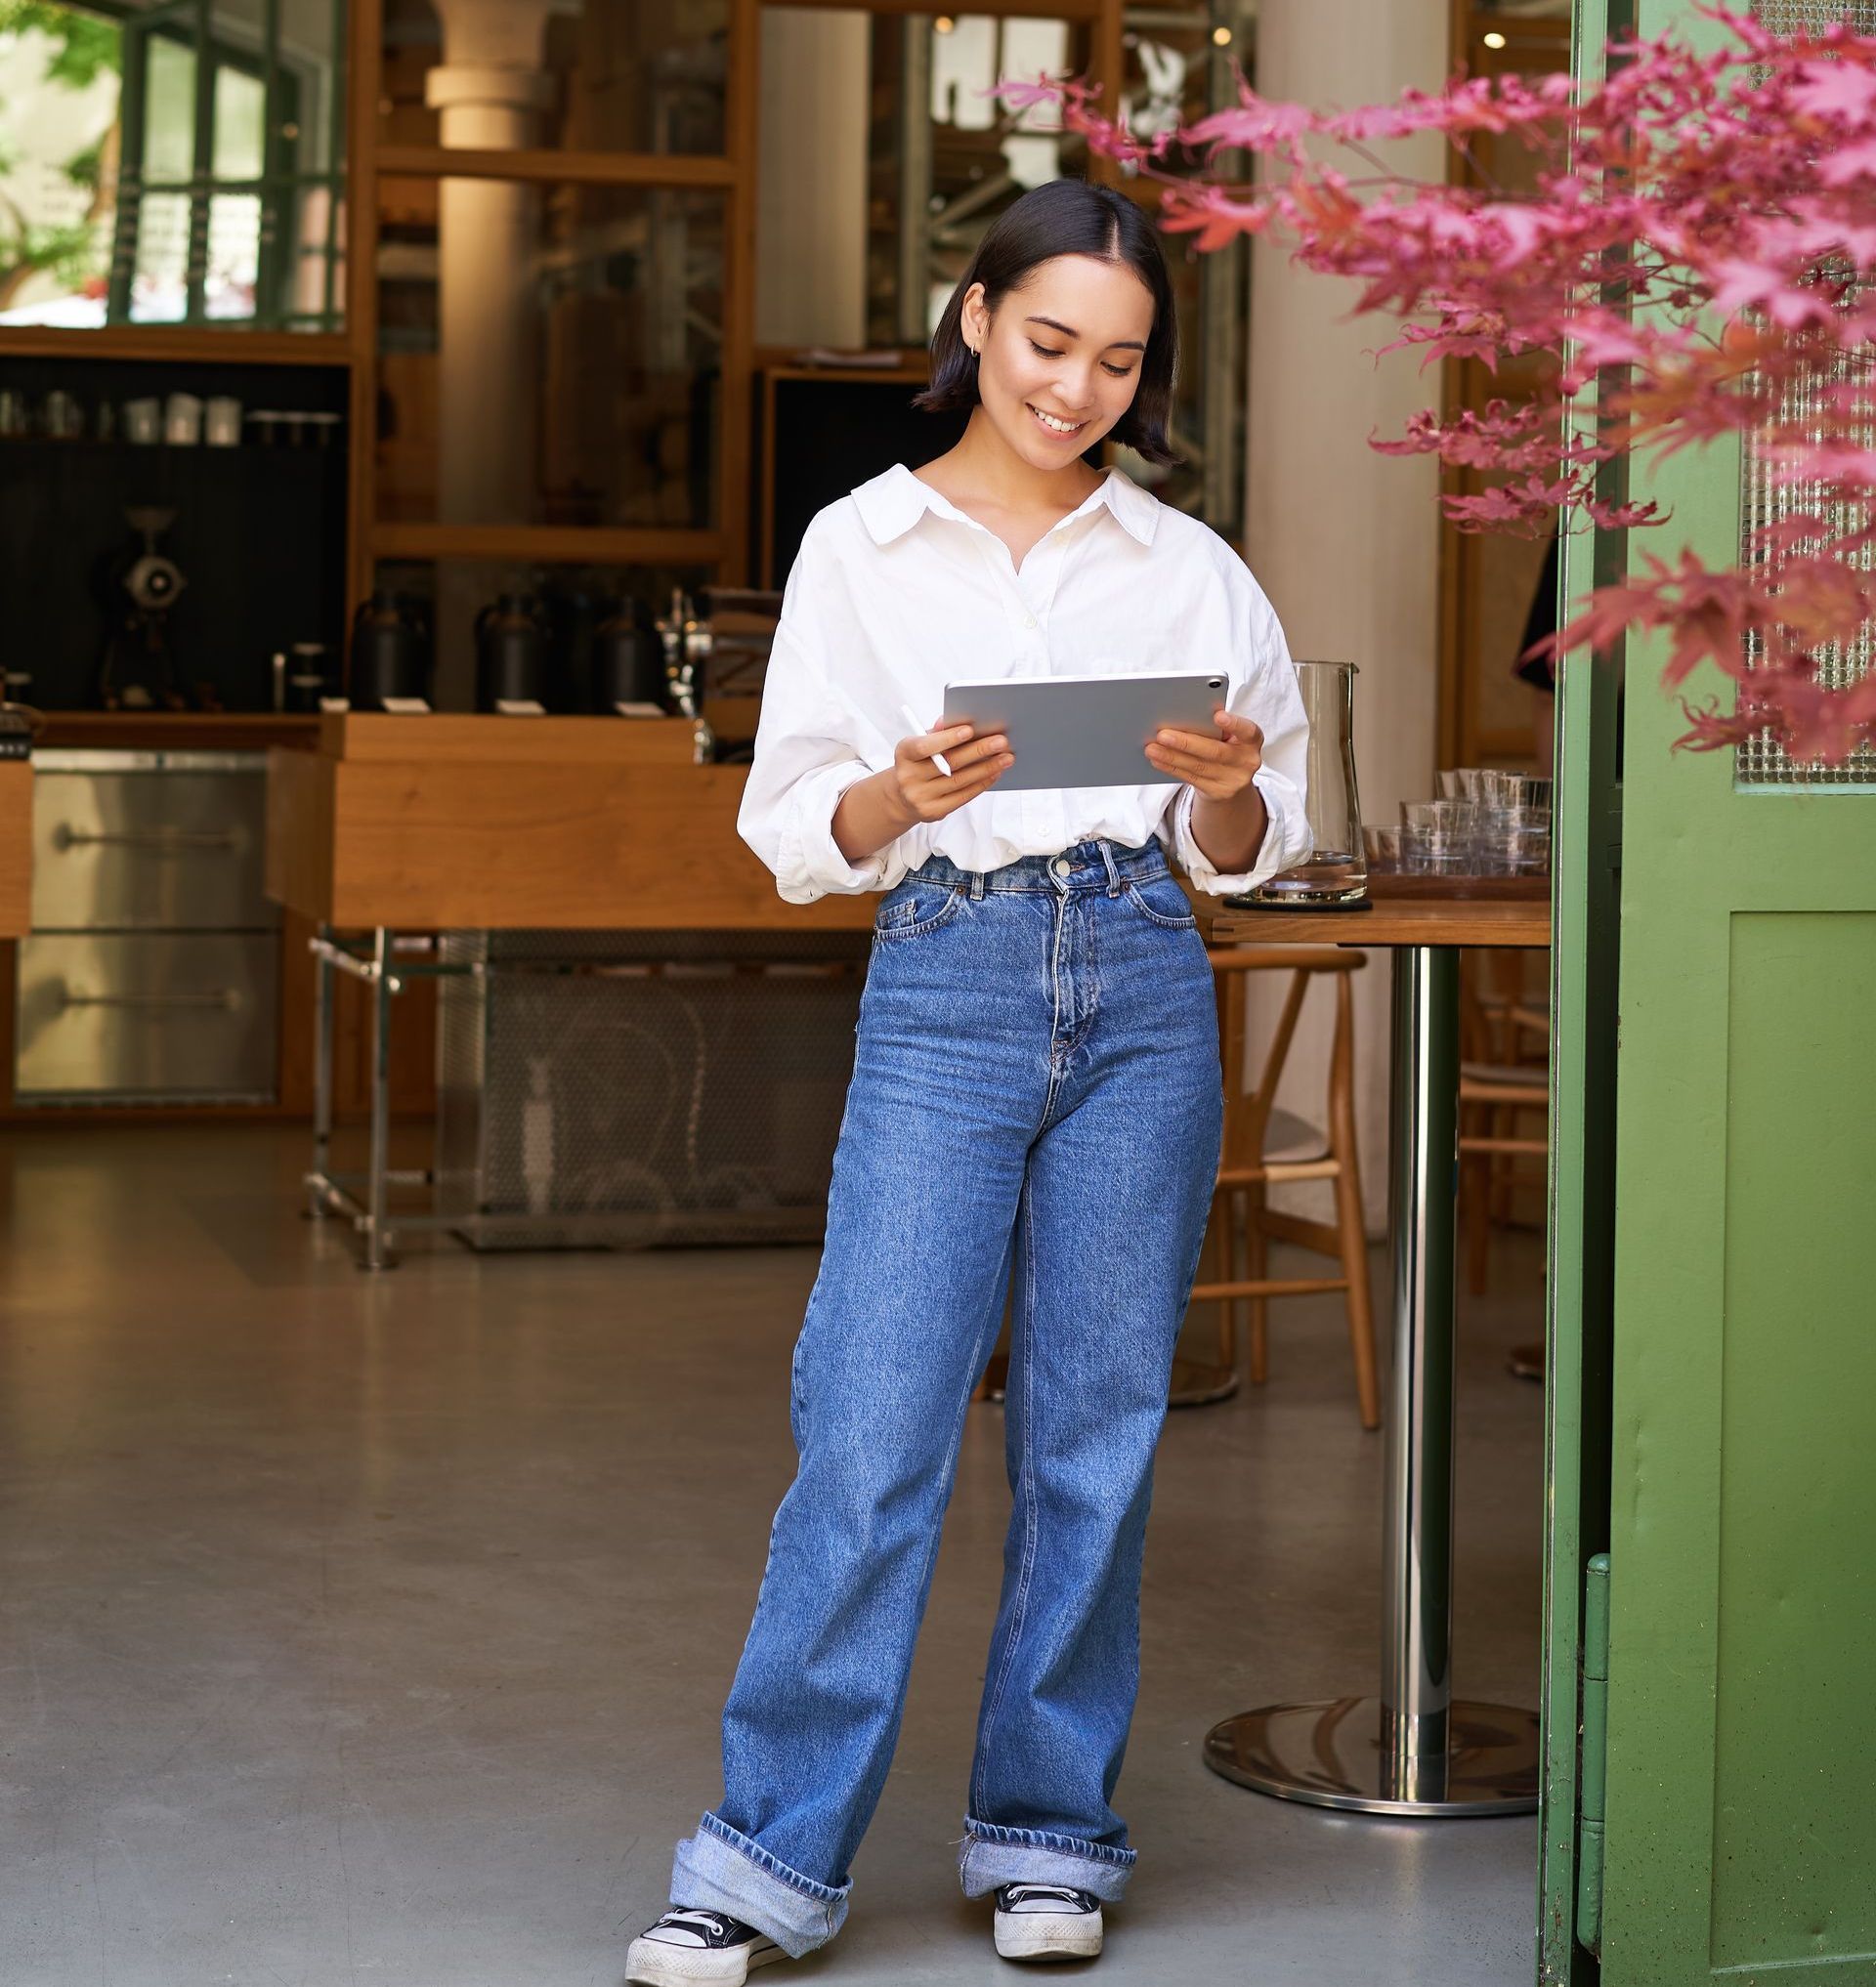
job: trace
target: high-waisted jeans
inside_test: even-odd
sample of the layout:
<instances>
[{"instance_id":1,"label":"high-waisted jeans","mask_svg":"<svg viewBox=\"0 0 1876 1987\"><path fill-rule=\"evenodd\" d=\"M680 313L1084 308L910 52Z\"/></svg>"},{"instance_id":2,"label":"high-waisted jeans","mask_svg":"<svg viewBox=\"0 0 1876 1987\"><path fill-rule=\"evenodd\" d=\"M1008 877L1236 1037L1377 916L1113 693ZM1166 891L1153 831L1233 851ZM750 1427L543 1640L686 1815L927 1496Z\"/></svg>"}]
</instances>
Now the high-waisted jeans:
<instances>
[{"instance_id":1,"label":"high-waisted jeans","mask_svg":"<svg viewBox=\"0 0 1876 1987\"><path fill-rule=\"evenodd\" d=\"M824 1253L793 1357L790 1413L799 1468L776 1514L753 1621L723 1716L724 1799L676 1849L671 1902L731 1912L798 1956L831 1937L845 1918L853 1858L887 1774L969 1400L1014 1290L1004 1438L1013 1503L966 1808L959 1876L969 1896L1017 1880L1071 1884L1111 1900L1120 1896L1136 1855L1112 1805L1136 1694L1141 1546L1175 1339L1195 1273L1220 1152L1221 1090L1213 974L1188 906L1157 844L1131 850L1093 840L978 875L931 859L880 901L857 1034L856 1062L833 1164Z\"/></svg>"}]
</instances>

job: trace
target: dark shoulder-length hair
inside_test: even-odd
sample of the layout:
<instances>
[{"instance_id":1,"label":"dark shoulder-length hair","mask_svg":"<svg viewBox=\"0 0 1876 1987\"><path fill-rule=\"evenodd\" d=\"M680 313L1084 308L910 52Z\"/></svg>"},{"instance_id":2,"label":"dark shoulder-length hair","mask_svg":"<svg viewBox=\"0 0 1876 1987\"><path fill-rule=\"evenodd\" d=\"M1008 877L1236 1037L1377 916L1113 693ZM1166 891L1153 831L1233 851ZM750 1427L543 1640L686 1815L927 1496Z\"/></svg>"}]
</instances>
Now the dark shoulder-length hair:
<instances>
[{"instance_id":1,"label":"dark shoulder-length hair","mask_svg":"<svg viewBox=\"0 0 1876 1987\"><path fill-rule=\"evenodd\" d=\"M1172 290L1157 232L1139 208L1119 190L1073 180L1057 180L1030 190L1003 211L989 229L949 301L931 341L931 382L912 402L930 412L966 410L978 403L975 358L963 340L960 325L962 302L972 284L983 283L987 308L994 314L1007 293L1020 287L1039 265L1062 255L1082 255L1128 266L1146 286L1154 302L1154 317L1132 402L1110 435L1154 464L1171 465L1178 460L1169 444L1168 432L1177 355L1177 329Z\"/></svg>"}]
</instances>

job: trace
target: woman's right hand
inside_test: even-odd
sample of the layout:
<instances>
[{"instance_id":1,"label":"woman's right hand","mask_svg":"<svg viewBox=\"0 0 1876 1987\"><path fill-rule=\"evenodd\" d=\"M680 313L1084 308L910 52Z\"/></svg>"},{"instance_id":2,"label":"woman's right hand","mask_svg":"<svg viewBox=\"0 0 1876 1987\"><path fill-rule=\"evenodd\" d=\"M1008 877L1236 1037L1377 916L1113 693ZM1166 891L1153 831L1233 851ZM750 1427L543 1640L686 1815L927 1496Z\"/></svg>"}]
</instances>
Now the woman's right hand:
<instances>
[{"instance_id":1,"label":"woman's right hand","mask_svg":"<svg viewBox=\"0 0 1876 1987\"><path fill-rule=\"evenodd\" d=\"M967 723L900 740L896 747L893 765L881 778L888 803L907 828L917 823L940 821L994 785L1014 760L1003 734L992 734L980 739L973 737L973 727ZM933 762L935 754L943 753L953 771L947 777Z\"/></svg>"}]
</instances>

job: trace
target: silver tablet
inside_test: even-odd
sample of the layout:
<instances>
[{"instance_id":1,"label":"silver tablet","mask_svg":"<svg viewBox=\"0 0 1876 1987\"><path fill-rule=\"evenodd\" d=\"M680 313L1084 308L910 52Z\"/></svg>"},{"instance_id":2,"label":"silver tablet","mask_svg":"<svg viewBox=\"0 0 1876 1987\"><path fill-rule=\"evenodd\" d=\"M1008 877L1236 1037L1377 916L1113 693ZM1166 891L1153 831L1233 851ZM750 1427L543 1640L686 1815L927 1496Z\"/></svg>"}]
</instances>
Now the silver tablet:
<instances>
[{"instance_id":1,"label":"silver tablet","mask_svg":"<svg viewBox=\"0 0 1876 1987\"><path fill-rule=\"evenodd\" d=\"M951 683L945 692L943 724L971 723L979 737L998 731L1007 736L1016 759L992 791L1164 783L1176 783L1175 776L1159 770L1144 756L1143 747L1163 726L1216 738L1213 714L1227 695L1228 679L1219 672L1003 678Z\"/></svg>"}]
</instances>

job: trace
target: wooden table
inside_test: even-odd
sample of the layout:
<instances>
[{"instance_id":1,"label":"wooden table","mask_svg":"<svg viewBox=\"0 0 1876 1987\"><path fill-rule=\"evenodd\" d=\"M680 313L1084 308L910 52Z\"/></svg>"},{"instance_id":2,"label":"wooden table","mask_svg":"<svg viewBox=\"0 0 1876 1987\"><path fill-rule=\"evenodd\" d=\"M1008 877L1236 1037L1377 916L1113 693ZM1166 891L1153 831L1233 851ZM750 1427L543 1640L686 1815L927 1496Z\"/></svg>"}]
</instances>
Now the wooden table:
<instances>
[{"instance_id":1,"label":"wooden table","mask_svg":"<svg viewBox=\"0 0 1876 1987\"><path fill-rule=\"evenodd\" d=\"M477 970L442 963L428 936L453 930L866 931L875 910L873 897L832 893L805 907L782 901L772 876L735 831L747 768L697 762L694 726L685 720L346 713L324 715L308 749L277 746L269 751L267 893L316 925L314 1165L304 1179L313 1214L339 1213L354 1222L367 1269L390 1264L389 1189L429 1184L429 1172L394 1172L388 1163L392 999L411 980ZM342 1178L331 1172L334 974L361 979L372 992L372 1062L369 1158L364 1175ZM442 1217L404 1214L399 1226L451 1225ZM363 944L342 942L340 933L366 933Z\"/></svg>"},{"instance_id":2,"label":"wooden table","mask_svg":"<svg viewBox=\"0 0 1876 1987\"><path fill-rule=\"evenodd\" d=\"M1384 1504L1384 1635L1380 1695L1261 1708L1225 1719L1206 1735L1206 1762L1226 1778L1279 1797L1369 1813L1434 1816L1533 1811L1538 1797L1539 1723L1535 1712L1451 1697L1453 1510L1453 1395L1459 1075L1459 951L1478 947L1547 948L1552 934L1549 901L1428 899L1386 899L1367 911L1308 912L1223 909L1211 921L1214 944L1340 944L1393 951L1389 1205L1393 1324Z\"/></svg>"}]
</instances>

